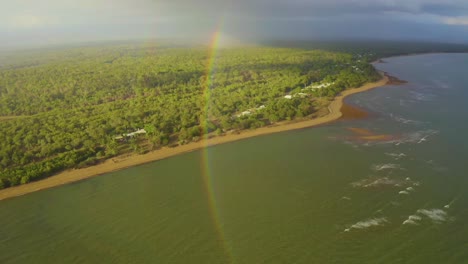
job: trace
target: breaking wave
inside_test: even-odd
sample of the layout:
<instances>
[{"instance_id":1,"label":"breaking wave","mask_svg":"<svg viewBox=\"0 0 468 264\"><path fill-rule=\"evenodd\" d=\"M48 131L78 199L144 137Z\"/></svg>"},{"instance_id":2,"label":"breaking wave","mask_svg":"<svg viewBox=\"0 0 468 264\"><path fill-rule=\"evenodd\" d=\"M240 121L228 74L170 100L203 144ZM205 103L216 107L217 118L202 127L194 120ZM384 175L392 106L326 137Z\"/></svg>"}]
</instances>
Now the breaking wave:
<instances>
[{"instance_id":1,"label":"breaking wave","mask_svg":"<svg viewBox=\"0 0 468 264\"><path fill-rule=\"evenodd\" d=\"M450 85L440 80L433 80L433 83L439 88L445 89L449 89L450 87Z\"/></svg>"},{"instance_id":2,"label":"breaking wave","mask_svg":"<svg viewBox=\"0 0 468 264\"><path fill-rule=\"evenodd\" d=\"M397 164L388 163L386 164L377 164L372 166L372 169L375 171L387 170L392 169L403 169Z\"/></svg>"},{"instance_id":3,"label":"breaking wave","mask_svg":"<svg viewBox=\"0 0 468 264\"><path fill-rule=\"evenodd\" d=\"M413 225L417 225L419 224L418 222L422 220L422 217L421 217L417 215L410 215L407 220L406 220L401 224L405 225L409 224Z\"/></svg>"},{"instance_id":4,"label":"breaking wave","mask_svg":"<svg viewBox=\"0 0 468 264\"><path fill-rule=\"evenodd\" d=\"M381 177L383 178L372 178L364 179L354 182L350 184L354 187L371 188L369 187L391 186L401 186L402 182L402 181L385 177Z\"/></svg>"},{"instance_id":5,"label":"breaking wave","mask_svg":"<svg viewBox=\"0 0 468 264\"><path fill-rule=\"evenodd\" d=\"M436 96L436 95L428 93L422 93L414 91L410 91L410 94L412 98L418 101L424 101L426 102L434 100L434 99Z\"/></svg>"},{"instance_id":6,"label":"breaking wave","mask_svg":"<svg viewBox=\"0 0 468 264\"><path fill-rule=\"evenodd\" d=\"M398 160L402 158L406 157L406 154L402 153L385 153L385 155L389 156L395 159L396 160Z\"/></svg>"},{"instance_id":7,"label":"breaking wave","mask_svg":"<svg viewBox=\"0 0 468 264\"><path fill-rule=\"evenodd\" d=\"M391 143L397 145L403 144L406 143L415 143L419 144L425 142L427 142L429 137L433 136L439 133L439 131L430 129L426 130L417 131L412 133L405 134L400 138L398 140L394 140L385 142L380 142L386 144Z\"/></svg>"},{"instance_id":8,"label":"breaking wave","mask_svg":"<svg viewBox=\"0 0 468 264\"><path fill-rule=\"evenodd\" d=\"M403 124L414 125L420 125L424 123L425 122L415 120L407 119L404 118L399 116L395 116L392 114L391 113L391 118L396 121Z\"/></svg>"},{"instance_id":9,"label":"breaking wave","mask_svg":"<svg viewBox=\"0 0 468 264\"><path fill-rule=\"evenodd\" d=\"M386 223L388 223L388 220L384 217L380 218L373 218L363 221L358 222L352 225L351 227L344 230L346 232L350 231L352 229L361 229L359 230L366 229L371 227L375 227L383 225Z\"/></svg>"},{"instance_id":10,"label":"breaking wave","mask_svg":"<svg viewBox=\"0 0 468 264\"><path fill-rule=\"evenodd\" d=\"M406 190L404 192L414 191L414 188L410 186L416 186L420 184L407 179L404 180L392 178L386 176L378 178L376 177L371 177L363 179L350 183L352 187L366 188L379 187L387 187L385 186L394 187L406 187Z\"/></svg>"},{"instance_id":11,"label":"breaking wave","mask_svg":"<svg viewBox=\"0 0 468 264\"><path fill-rule=\"evenodd\" d=\"M432 221L436 223L440 223L446 221L447 219L447 214L444 210L438 209L429 209L431 210L423 209L419 209L417 212L431 219Z\"/></svg>"}]
</instances>

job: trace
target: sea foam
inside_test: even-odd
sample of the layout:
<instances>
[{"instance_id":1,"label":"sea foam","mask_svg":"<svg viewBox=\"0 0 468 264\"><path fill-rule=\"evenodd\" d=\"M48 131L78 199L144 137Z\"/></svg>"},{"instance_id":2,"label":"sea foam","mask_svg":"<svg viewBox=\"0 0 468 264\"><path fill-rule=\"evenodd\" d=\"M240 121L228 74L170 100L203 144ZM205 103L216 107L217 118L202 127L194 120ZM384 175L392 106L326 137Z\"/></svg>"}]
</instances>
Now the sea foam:
<instances>
[{"instance_id":1,"label":"sea foam","mask_svg":"<svg viewBox=\"0 0 468 264\"><path fill-rule=\"evenodd\" d=\"M402 153L385 153L386 155L391 157L395 159L396 160L398 160L406 156L406 154Z\"/></svg>"},{"instance_id":2,"label":"sea foam","mask_svg":"<svg viewBox=\"0 0 468 264\"><path fill-rule=\"evenodd\" d=\"M418 222L422 220L422 218L420 216L416 215L410 215L407 220L406 219L403 223L403 225L411 224L412 225L418 225Z\"/></svg>"},{"instance_id":3,"label":"sea foam","mask_svg":"<svg viewBox=\"0 0 468 264\"><path fill-rule=\"evenodd\" d=\"M372 227L380 226L386 224L384 223L388 223L388 220L384 217L380 217L382 218L373 218L358 222L354 224L349 228L344 231L348 231L351 229L364 229Z\"/></svg>"},{"instance_id":4,"label":"sea foam","mask_svg":"<svg viewBox=\"0 0 468 264\"><path fill-rule=\"evenodd\" d=\"M440 223L446 221L447 219L447 213L444 211L440 209L429 209L431 210L425 209L421 209L417 211L419 213L426 216L432 220L436 223Z\"/></svg>"},{"instance_id":5,"label":"sea foam","mask_svg":"<svg viewBox=\"0 0 468 264\"><path fill-rule=\"evenodd\" d=\"M372 169L375 171L387 170L392 169L401 169L400 165L396 164L389 163L385 164L377 164L372 166Z\"/></svg>"}]
</instances>

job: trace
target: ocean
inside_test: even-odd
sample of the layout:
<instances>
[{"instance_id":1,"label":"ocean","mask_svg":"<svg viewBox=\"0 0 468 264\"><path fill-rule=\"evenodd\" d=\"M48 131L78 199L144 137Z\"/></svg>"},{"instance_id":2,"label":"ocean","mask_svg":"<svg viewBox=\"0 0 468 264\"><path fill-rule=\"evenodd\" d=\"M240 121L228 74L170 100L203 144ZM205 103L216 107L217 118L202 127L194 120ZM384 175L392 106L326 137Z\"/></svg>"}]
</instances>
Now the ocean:
<instances>
[{"instance_id":1,"label":"ocean","mask_svg":"<svg viewBox=\"0 0 468 264\"><path fill-rule=\"evenodd\" d=\"M369 118L339 121L317 127L268 135L220 145L62 186L6 200L0 202L0 263L308 263L468 263L468 177L466 166L468 159L468 73L468 54L430 54L384 59L385 63L376 64L377 68L409 82L403 85L382 87L346 98L346 103L370 112Z\"/></svg>"}]
</instances>

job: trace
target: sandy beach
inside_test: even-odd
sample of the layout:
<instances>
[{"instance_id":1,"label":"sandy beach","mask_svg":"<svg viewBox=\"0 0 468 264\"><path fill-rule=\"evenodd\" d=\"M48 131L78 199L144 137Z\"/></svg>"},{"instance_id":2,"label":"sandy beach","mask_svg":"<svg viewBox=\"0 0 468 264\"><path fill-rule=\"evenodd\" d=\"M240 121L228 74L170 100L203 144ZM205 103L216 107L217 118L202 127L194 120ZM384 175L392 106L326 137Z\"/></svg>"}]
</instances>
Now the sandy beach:
<instances>
[{"instance_id":1,"label":"sandy beach","mask_svg":"<svg viewBox=\"0 0 468 264\"><path fill-rule=\"evenodd\" d=\"M74 182L115 171L142 164L167 158L184 153L194 151L209 146L217 145L262 135L311 127L324 124L339 119L342 115L341 109L343 105L344 98L350 95L362 92L388 84L391 80L389 76L385 75L382 79L376 82L366 84L358 88L350 89L343 92L335 98L328 107L329 113L324 116L312 119L300 121L281 122L271 126L263 127L258 129L242 131L238 134L232 134L216 137L171 148L167 147L141 155L121 156L111 159L97 165L81 169L68 170L42 180L35 182L5 189L0 191L0 200L18 196L53 187Z\"/></svg>"}]
</instances>

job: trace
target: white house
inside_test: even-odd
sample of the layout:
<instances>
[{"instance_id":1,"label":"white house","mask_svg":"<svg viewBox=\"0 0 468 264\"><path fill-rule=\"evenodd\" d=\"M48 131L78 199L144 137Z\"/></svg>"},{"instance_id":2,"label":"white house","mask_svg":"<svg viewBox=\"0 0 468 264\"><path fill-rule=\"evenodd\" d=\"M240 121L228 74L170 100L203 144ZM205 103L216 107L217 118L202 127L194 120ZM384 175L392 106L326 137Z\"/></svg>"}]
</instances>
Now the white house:
<instances>
[{"instance_id":1,"label":"white house","mask_svg":"<svg viewBox=\"0 0 468 264\"><path fill-rule=\"evenodd\" d=\"M244 111L239 114L236 116L239 117L251 115L251 111Z\"/></svg>"},{"instance_id":2,"label":"white house","mask_svg":"<svg viewBox=\"0 0 468 264\"><path fill-rule=\"evenodd\" d=\"M252 113L256 113L255 112L266 108L266 106L264 105L262 105L256 108L252 108L242 112L241 113L236 115L236 117L238 117L239 119L239 117L251 115Z\"/></svg>"},{"instance_id":3,"label":"white house","mask_svg":"<svg viewBox=\"0 0 468 264\"><path fill-rule=\"evenodd\" d=\"M292 99L292 95L285 95L284 98L287 99Z\"/></svg>"},{"instance_id":4,"label":"white house","mask_svg":"<svg viewBox=\"0 0 468 264\"><path fill-rule=\"evenodd\" d=\"M312 85L311 87L314 91L314 89L319 89L326 88L332 85L333 84L335 83L333 82L331 83L324 83L316 85Z\"/></svg>"},{"instance_id":5,"label":"white house","mask_svg":"<svg viewBox=\"0 0 468 264\"><path fill-rule=\"evenodd\" d=\"M121 136L116 136L115 139L117 140L121 140L125 137L132 137L138 134L145 134L147 133L145 129L137 129L139 130L130 133L124 134Z\"/></svg>"}]
</instances>

